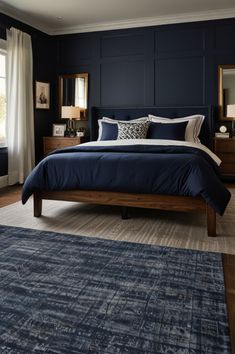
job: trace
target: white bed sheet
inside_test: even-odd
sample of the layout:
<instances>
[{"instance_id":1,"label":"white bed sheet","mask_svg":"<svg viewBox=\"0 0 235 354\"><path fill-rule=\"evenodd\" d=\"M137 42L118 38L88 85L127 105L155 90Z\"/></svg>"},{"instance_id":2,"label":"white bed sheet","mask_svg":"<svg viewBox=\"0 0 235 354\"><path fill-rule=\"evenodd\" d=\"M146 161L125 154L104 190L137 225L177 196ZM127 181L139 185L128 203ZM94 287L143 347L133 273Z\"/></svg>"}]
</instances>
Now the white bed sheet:
<instances>
[{"instance_id":1,"label":"white bed sheet","mask_svg":"<svg viewBox=\"0 0 235 354\"><path fill-rule=\"evenodd\" d=\"M214 154L211 150L204 145L200 143L196 143L185 141L170 140L152 139L129 139L127 140L113 140L95 141L84 143L81 145L88 146L113 146L134 145L155 145L176 146L183 146L192 147L197 149L202 150L210 156L215 162L218 166L220 165L222 161L220 160L218 156Z\"/></svg>"}]
</instances>

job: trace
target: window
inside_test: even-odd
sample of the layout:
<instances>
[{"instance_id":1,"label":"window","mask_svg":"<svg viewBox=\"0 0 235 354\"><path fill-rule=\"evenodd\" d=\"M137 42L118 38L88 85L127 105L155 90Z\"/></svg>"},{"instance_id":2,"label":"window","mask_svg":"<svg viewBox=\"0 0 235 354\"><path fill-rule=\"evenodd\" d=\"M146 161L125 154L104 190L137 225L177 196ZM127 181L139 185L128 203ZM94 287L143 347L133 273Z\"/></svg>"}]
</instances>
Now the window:
<instances>
[{"instance_id":1,"label":"window","mask_svg":"<svg viewBox=\"0 0 235 354\"><path fill-rule=\"evenodd\" d=\"M5 41L1 40L0 41L0 146L5 146L6 144L6 58Z\"/></svg>"},{"instance_id":2,"label":"window","mask_svg":"<svg viewBox=\"0 0 235 354\"><path fill-rule=\"evenodd\" d=\"M78 77L80 78L75 78L75 106L80 106L78 107L86 109L86 99L85 95L86 91L85 86L85 78L83 77Z\"/></svg>"}]
</instances>

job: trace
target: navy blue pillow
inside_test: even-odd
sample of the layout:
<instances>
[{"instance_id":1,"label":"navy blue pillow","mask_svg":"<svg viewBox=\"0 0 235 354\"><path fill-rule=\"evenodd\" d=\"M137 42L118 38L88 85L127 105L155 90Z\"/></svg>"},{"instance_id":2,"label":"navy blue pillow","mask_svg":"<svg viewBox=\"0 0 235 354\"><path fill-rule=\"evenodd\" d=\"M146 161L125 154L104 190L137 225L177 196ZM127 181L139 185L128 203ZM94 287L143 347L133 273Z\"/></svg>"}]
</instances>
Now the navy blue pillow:
<instances>
[{"instance_id":1,"label":"navy blue pillow","mask_svg":"<svg viewBox=\"0 0 235 354\"><path fill-rule=\"evenodd\" d=\"M118 125L114 123L114 124L106 122L102 121L104 122L101 122L102 126L102 133L100 139L101 140L116 140L118 135Z\"/></svg>"},{"instance_id":2,"label":"navy blue pillow","mask_svg":"<svg viewBox=\"0 0 235 354\"><path fill-rule=\"evenodd\" d=\"M147 138L152 139L157 139L176 140L185 141L185 130L188 123L188 121L184 122L174 123L163 123L151 122L149 126L147 137Z\"/></svg>"}]
</instances>

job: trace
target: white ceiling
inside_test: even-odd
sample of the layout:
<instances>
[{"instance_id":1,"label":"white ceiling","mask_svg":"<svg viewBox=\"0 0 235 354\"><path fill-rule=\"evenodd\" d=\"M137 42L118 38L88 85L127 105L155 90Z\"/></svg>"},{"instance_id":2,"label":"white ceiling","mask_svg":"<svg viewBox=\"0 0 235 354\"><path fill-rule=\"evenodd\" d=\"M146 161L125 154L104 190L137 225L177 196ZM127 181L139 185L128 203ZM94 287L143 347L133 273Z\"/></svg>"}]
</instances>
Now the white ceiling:
<instances>
[{"instance_id":1,"label":"white ceiling","mask_svg":"<svg viewBox=\"0 0 235 354\"><path fill-rule=\"evenodd\" d=\"M10 16L20 20L41 30L49 34L58 34L95 31L156 25L161 24L186 22L235 17L235 4L234 0L135 0L31 0L0 0L0 11Z\"/></svg>"}]
</instances>

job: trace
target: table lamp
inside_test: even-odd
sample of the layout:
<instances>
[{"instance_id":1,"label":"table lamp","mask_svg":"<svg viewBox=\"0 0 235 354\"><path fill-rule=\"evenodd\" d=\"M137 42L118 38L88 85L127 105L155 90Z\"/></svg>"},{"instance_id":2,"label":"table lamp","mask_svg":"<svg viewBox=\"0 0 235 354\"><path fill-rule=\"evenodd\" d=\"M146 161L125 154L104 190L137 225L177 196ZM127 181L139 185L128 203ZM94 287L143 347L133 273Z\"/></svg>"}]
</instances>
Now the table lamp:
<instances>
[{"instance_id":1,"label":"table lamp","mask_svg":"<svg viewBox=\"0 0 235 354\"><path fill-rule=\"evenodd\" d=\"M73 120L80 120L80 107L76 106L62 106L61 117L63 119L67 119L66 131L66 135L72 136L76 135L76 131L74 131Z\"/></svg>"},{"instance_id":2,"label":"table lamp","mask_svg":"<svg viewBox=\"0 0 235 354\"><path fill-rule=\"evenodd\" d=\"M232 105L227 105L227 117L231 119L232 121L232 137L234 137L235 135L235 128L234 124L235 118L235 104L230 104Z\"/></svg>"}]
</instances>

